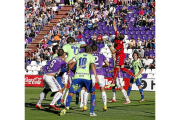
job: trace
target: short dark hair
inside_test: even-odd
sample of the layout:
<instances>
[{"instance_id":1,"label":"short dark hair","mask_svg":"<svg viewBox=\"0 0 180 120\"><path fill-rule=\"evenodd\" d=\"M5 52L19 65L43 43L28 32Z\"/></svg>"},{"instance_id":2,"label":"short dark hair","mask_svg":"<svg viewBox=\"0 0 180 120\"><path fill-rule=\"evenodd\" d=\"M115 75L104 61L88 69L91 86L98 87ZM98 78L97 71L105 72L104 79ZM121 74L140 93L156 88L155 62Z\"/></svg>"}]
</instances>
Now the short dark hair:
<instances>
[{"instance_id":1,"label":"short dark hair","mask_svg":"<svg viewBox=\"0 0 180 120\"><path fill-rule=\"evenodd\" d=\"M71 41L71 43L75 41L76 40L72 37L68 37L67 39L67 43L70 43Z\"/></svg>"},{"instance_id":2,"label":"short dark hair","mask_svg":"<svg viewBox=\"0 0 180 120\"><path fill-rule=\"evenodd\" d=\"M137 50L134 50L133 55L136 54L137 54L138 57L139 55L139 54Z\"/></svg>"},{"instance_id":3,"label":"short dark hair","mask_svg":"<svg viewBox=\"0 0 180 120\"><path fill-rule=\"evenodd\" d=\"M64 50L62 49L58 49L58 53L57 51L58 56L63 56L64 52Z\"/></svg>"},{"instance_id":4,"label":"short dark hair","mask_svg":"<svg viewBox=\"0 0 180 120\"><path fill-rule=\"evenodd\" d=\"M125 36L124 35L123 33L120 33L120 35L119 39L122 40L123 40Z\"/></svg>"},{"instance_id":5,"label":"short dark hair","mask_svg":"<svg viewBox=\"0 0 180 120\"><path fill-rule=\"evenodd\" d=\"M90 45L86 45L85 50L85 52L91 52L91 48L92 49Z\"/></svg>"},{"instance_id":6,"label":"short dark hair","mask_svg":"<svg viewBox=\"0 0 180 120\"><path fill-rule=\"evenodd\" d=\"M57 45L53 46L52 50L54 54L55 54L58 49L58 47L60 46Z\"/></svg>"},{"instance_id":7,"label":"short dark hair","mask_svg":"<svg viewBox=\"0 0 180 120\"><path fill-rule=\"evenodd\" d=\"M95 44L91 45L92 51L97 51L97 46L98 45Z\"/></svg>"}]
</instances>

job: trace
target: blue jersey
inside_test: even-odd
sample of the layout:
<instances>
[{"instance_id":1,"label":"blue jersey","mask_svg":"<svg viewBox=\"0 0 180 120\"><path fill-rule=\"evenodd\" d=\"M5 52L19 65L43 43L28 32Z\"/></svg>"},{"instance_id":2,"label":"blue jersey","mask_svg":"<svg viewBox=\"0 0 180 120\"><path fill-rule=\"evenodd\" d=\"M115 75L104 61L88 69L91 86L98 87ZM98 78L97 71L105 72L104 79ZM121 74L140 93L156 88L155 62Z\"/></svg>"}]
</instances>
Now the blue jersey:
<instances>
[{"instance_id":1,"label":"blue jersey","mask_svg":"<svg viewBox=\"0 0 180 120\"><path fill-rule=\"evenodd\" d=\"M65 67L67 63L60 58L59 57L55 57L51 62L49 66L48 64L44 70L44 72L45 74L56 73L58 74L60 72L62 67Z\"/></svg>"},{"instance_id":2,"label":"blue jersey","mask_svg":"<svg viewBox=\"0 0 180 120\"><path fill-rule=\"evenodd\" d=\"M92 52L92 54L95 58L95 63L94 63L96 67L96 71L97 75L104 75L103 72L102 65L103 67L103 62L107 60L105 56L104 55L97 52ZM92 70L91 68L91 74L94 74Z\"/></svg>"}]
</instances>

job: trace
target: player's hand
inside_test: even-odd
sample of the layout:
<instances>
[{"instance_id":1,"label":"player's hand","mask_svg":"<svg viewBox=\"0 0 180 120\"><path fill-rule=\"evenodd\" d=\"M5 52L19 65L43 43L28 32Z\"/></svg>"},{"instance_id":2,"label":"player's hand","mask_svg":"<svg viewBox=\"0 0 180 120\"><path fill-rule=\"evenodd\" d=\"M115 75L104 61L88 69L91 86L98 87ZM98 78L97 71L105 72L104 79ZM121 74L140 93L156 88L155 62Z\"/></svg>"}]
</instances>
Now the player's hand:
<instances>
[{"instance_id":1,"label":"player's hand","mask_svg":"<svg viewBox=\"0 0 180 120\"><path fill-rule=\"evenodd\" d=\"M99 81L98 77L96 77L96 83L100 82Z\"/></svg>"},{"instance_id":2,"label":"player's hand","mask_svg":"<svg viewBox=\"0 0 180 120\"><path fill-rule=\"evenodd\" d=\"M136 74L135 77L138 77L140 75Z\"/></svg>"}]
</instances>

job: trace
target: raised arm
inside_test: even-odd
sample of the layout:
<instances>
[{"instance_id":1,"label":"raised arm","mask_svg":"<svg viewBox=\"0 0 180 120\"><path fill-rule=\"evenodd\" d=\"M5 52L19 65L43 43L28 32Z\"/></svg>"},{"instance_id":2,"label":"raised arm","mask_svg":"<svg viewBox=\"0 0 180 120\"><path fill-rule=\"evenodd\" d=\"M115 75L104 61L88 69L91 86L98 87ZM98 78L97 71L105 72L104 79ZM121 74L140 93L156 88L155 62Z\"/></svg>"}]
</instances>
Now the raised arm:
<instances>
[{"instance_id":1,"label":"raised arm","mask_svg":"<svg viewBox=\"0 0 180 120\"><path fill-rule=\"evenodd\" d=\"M117 29L115 20L113 20L113 23L114 31L117 31Z\"/></svg>"}]
</instances>

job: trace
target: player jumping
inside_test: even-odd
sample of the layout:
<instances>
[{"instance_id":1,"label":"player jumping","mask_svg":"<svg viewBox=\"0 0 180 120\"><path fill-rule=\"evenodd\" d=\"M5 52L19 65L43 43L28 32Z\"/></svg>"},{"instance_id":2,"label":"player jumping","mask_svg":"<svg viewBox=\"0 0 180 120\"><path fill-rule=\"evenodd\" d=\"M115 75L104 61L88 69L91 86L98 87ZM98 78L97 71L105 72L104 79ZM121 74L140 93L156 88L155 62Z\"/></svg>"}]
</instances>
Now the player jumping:
<instances>
[{"instance_id":1,"label":"player jumping","mask_svg":"<svg viewBox=\"0 0 180 120\"><path fill-rule=\"evenodd\" d=\"M47 94L50 90L54 93L55 93L54 97L52 101L49 106L49 108L52 108L56 110L58 110L60 109L54 106L56 105L54 105L57 100L62 96L63 90L57 81L54 77L57 73L59 73L62 67L66 65L66 62L62 60L65 58L64 51L61 49L59 49L57 53L58 55L58 57L55 57L51 62L49 66L44 72L46 73L43 76L43 90L39 97L38 103L37 103L35 107L40 109L44 109L41 105L42 100L44 99L46 93Z\"/></svg>"},{"instance_id":2,"label":"player jumping","mask_svg":"<svg viewBox=\"0 0 180 120\"><path fill-rule=\"evenodd\" d=\"M107 87L115 86L115 82L118 75L118 71L120 70L127 73L128 74L133 77L135 77L129 70L124 68L124 63L125 55L123 45L124 34L120 33L119 32L117 29L116 24L114 19L113 22L113 26L116 34L115 41L114 39L115 46L111 45L110 49L112 53L116 53L116 63L115 67L116 66L114 70L114 74L113 76L112 83L108 86Z\"/></svg>"},{"instance_id":3,"label":"player jumping","mask_svg":"<svg viewBox=\"0 0 180 120\"><path fill-rule=\"evenodd\" d=\"M66 111L69 110L70 103L74 94L77 93L79 93L83 86L84 87L88 90L87 91L91 93L91 101L90 116L98 116L94 113L95 101L95 89L92 85L92 82L90 76L90 70L91 68L95 76L97 82L99 81L96 72L96 68L94 64L95 62L95 57L91 55L92 50L90 45L87 45L85 48L85 53L81 53L76 56L75 55L75 59L70 61L69 61L68 65L71 67L68 69L72 69L72 68L77 62L77 66L76 71L74 76L73 81L69 89L69 94L66 101L66 108L64 109L60 112L60 116L63 115L65 115ZM73 61L74 63L71 66L71 64Z\"/></svg>"},{"instance_id":4,"label":"player jumping","mask_svg":"<svg viewBox=\"0 0 180 120\"><path fill-rule=\"evenodd\" d=\"M131 77L130 82L127 94L129 97L132 88L132 84L135 83L136 83L137 87L138 86L141 97L140 103L141 102L145 101L143 91L141 84L142 75L141 74L144 69L140 59L138 59L138 55L139 56L137 51L135 50L133 54L133 60L134 58L133 62L132 60L133 72L137 78L137 79L132 78Z\"/></svg>"}]
</instances>

